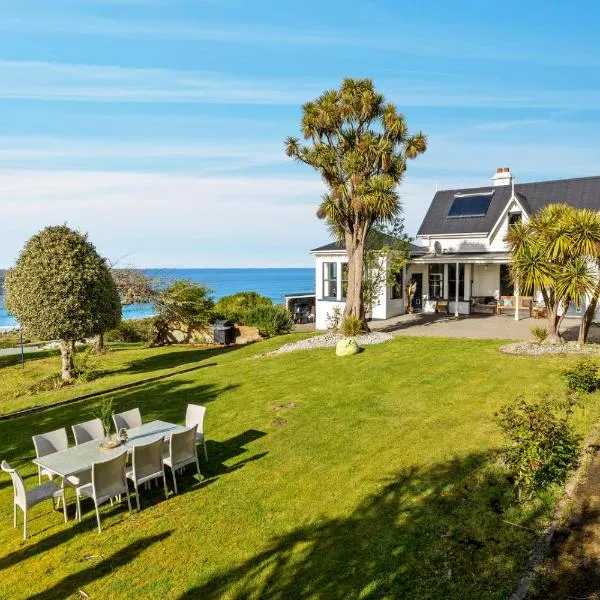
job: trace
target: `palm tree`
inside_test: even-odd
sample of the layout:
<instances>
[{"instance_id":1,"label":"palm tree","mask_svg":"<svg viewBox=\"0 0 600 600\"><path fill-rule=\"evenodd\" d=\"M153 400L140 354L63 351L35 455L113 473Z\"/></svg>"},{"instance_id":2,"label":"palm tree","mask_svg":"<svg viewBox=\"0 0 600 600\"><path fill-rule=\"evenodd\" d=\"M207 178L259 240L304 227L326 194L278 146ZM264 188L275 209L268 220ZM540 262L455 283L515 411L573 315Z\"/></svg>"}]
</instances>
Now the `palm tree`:
<instances>
[{"instance_id":1,"label":"palm tree","mask_svg":"<svg viewBox=\"0 0 600 600\"><path fill-rule=\"evenodd\" d=\"M371 80L344 79L339 90L326 91L314 101L304 104L301 128L306 144L302 145L298 139L291 137L286 140L286 154L296 160L311 166L320 173L328 189L317 211L318 217L326 220L331 231L337 239L345 242L348 259L348 287L344 317L352 316L364 320L365 313L363 297L363 270L366 238L374 222L387 222L400 212L400 203L396 189L404 174L407 162L426 150L426 137L421 132L410 136L403 116L393 104L385 102L383 95L377 93Z\"/></svg>"},{"instance_id":2,"label":"palm tree","mask_svg":"<svg viewBox=\"0 0 600 600\"><path fill-rule=\"evenodd\" d=\"M571 303L579 304L591 294L597 304L600 293L600 282L596 266L600 258L600 216L593 211L576 209L565 204L553 204L546 207L528 221L511 226L505 239L512 253L511 268L513 278L523 290L539 290L546 306L550 344L561 341L560 325ZM579 332L579 343L584 344L587 336L586 317L584 313Z\"/></svg>"}]
</instances>

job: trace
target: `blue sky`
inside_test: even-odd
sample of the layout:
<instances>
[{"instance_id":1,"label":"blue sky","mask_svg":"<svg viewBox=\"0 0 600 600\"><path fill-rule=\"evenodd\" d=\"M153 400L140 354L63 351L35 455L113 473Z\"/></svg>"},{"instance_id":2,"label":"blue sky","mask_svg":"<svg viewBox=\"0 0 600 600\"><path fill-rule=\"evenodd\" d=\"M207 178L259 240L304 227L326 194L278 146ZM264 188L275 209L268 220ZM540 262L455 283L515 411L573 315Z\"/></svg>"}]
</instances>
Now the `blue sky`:
<instances>
[{"instance_id":1,"label":"blue sky","mask_svg":"<svg viewBox=\"0 0 600 600\"><path fill-rule=\"evenodd\" d=\"M600 8L591 2L440 2L356 1L127 0L3 0L0 23L0 267L9 267L25 240L43 226L65 222L88 233L103 255L140 267L312 266L307 250L328 240L327 232L314 213L323 189L317 174L285 157L282 140L298 133L301 104L329 88L338 86L343 77L368 77L405 114L410 130L423 130L429 137L429 151L411 164L400 189L408 231L414 234L437 186L441 188L487 184L497 166L510 166L518 181L600 174L600 48L597 31Z\"/></svg>"}]
</instances>

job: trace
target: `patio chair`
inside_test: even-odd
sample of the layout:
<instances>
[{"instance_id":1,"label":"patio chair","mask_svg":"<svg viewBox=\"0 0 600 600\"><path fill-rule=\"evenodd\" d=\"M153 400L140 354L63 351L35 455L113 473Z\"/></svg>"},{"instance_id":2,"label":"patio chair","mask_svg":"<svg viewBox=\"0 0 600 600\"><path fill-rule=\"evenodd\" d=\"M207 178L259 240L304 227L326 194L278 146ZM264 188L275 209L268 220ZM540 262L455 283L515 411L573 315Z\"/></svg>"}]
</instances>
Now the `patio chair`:
<instances>
[{"instance_id":1,"label":"patio chair","mask_svg":"<svg viewBox=\"0 0 600 600\"><path fill-rule=\"evenodd\" d=\"M32 436L32 438L36 453L36 457L39 458L68 448L68 440L66 428L62 428L43 434ZM39 466L38 466L38 483L42 484L42 476L46 476L52 481L57 475Z\"/></svg>"},{"instance_id":2,"label":"patio chair","mask_svg":"<svg viewBox=\"0 0 600 600\"><path fill-rule=\"evenodd\" d=\"M158 438L145 444L137 444L133 446L132 457L132 465L125 475L133 482L135 490L136 498L137 510L140 511L139 489L139 485L144 484L149 484L154 479L162 478L166 499L168 499L168 493L163 458L163 437L159 436Z\"/></svg>"},{"instance_id":3,"label":"patio chair","mask_svg":"<svg viewBox=\"0 0 600 600\"><path fill-rule=\"evenodd\" d=\"M15 469L11 468L9 464L3 460L0 466L2 470L10 475L12 480L14 493L13 504L13 526L17 528L17 506L23 511L23 539L27 539L27 512L29 508L45 500L52 500L54 507L54 499L63 499L63 504L64 522L67 523L67 516L64 489L60 487L52 481L48 481L29 490L27 490L21 477Z\"/></svg>"},{"instance_id":4,"label":"patio chair","mask_svg":"<svg viewBox=\"0 0 600 600\"><path fill-rule=\"evenodd\" d=\"M73 425L72 429L76 445L95 440L102 440L105 435L104 429L101 421L98 417L83 423Z\"/></svg>"},{"instance_id":5,"label":"patio chair","mask_svg":"<svg viewBox=\"0 0 600 600\"><path fill-rule=\"evenodd\" d=\"M142 421L141 414L139 408L135 408L128 411L122 413L118 413L113 415L113 420L117 434L121 429L129 429L139 427L142 425Z\"/></svg>"},{"instance_id":6,"label":"patio chair","mask_svg":"<svg viewBox=\"0 0 600 600\"><path fill-rule=\"evenodd\" d=\"M186 412L185 423L186 427L192 427L193 425L197 425L197 429L196 438L197 442L202 442L204 451L205 459L208 463L208 458L204 430L204 419L206 411L206 407L200 405L188 404Z\"/></svg>"},{"instance_id":7,"label":"patio chair","mask_svg":"<svg viewBox=\"0 0 600 600\"><path fill-rule=\"evenodd\" d=\"M178 433L172 433L169 440L169 451L167 456L163 458L164 464L171 468L175 493L178 493L176 477L176 471L181 469L189 464L196 463L199 482L203 478L200 472L197 454L196 436L197 430L197 426L195 425L190 428Z\"/></svg>"},{"instance_id":8,"label":"patio chair","mask_svg":"<svg viewBox=\"0 0 600 600\"><path fill-rule=\"evenodd\" d=\"M92 482L76 488L77 510L78 521L81 521L81 507L80 500L82 496L91 497L94 502L98 528L99 533L102 531L99 509L99 505L118 497L122 494L126 494L129 512L131 512L131 505L127 481L126 472L127 450L112 458L105 461L94 462L91 469L92 475Z\"/></svg>"}]
</instances>

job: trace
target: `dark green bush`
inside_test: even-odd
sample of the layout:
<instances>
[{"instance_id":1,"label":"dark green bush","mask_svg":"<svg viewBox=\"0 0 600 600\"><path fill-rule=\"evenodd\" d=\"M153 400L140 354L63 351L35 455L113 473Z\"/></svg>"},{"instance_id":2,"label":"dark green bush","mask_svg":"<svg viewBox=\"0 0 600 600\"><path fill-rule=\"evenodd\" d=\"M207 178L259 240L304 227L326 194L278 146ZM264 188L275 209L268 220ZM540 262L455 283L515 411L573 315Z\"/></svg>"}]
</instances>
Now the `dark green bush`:
<instances>
[{"instance_id":1,"label":"dark green bush","mask_svg":"<svg viewBox=\"0 0 600 600\"><path fill-rule=\"evenodd\" d=\"M498 416L498 421L507 439L504 455L505 462L513 472L519 500L528 499L552 484L563 484L571 467L575 465L578 456L580 441L569 422L574 406L574 399L568 398L565 404L558 408L549 401L529 402L522 398L518 399L502 408Z\"/></svg>"},{"instance_id":2,"label":"dark green bush","mask_svg":"<svg viewBox=\"0 0 600 600\"><path fill-rule=\"evenodd\" d=\"M244 291L238 293L220 298L217 302L214 308L214 313L216 318L222 318L232 320L239 324L245 325L249 325L245 316L248 311L260 307L272 307L272 302L270 298L263 296L253 291Z\"/></svg>"},{"instance_id":3,"label":"dark green bush","mask_svg":"<svg viewBox=\"0 0 600 600\"><path fill-rule=\"evenodd\" d=\"M572 391L578 391L590 393L600 388L600 379L598 376L598 366L590 360L581 360L576 363L570 368L563 370L562 373L567 383L568 389Z\"/></svg>"},{"instance_id":4,"label":"dark green bush","mask_svg":"<svg viewBox=\"0 0 600 600\"><path fill-rule=\"evenodd\" d=\"M122 321L117 328L111 330L105 333L105 341L110 342L122 342L126 343L137 342L151 342L154 337L154 318L148 318L146 319L135 319Z\"/></svg>"},{"instance_id":5,"label":"dark green bush","mask_svg":"<svg viewBox=\"0 0 600 600\"><path fill-rule=\"evenodd\" d=\"M293 319L291 313L284 307L280 305L270 306L258 306L245 312L244 317L244 324L253 327L257 327L263 336L268 337L279 335L290 332L293 328Z\"/></svg>"}]
</instances>

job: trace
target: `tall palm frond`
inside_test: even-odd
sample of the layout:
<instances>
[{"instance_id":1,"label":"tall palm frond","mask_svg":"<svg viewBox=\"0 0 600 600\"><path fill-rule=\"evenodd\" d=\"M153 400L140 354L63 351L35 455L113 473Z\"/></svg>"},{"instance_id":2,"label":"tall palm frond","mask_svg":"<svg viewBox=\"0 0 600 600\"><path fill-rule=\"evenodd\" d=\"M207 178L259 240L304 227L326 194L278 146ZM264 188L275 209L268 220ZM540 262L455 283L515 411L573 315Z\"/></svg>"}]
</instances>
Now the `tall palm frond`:
<instances>
[{"instance_id":1,"label":"tall palm frond","mask_svg":"<svg viewBox=\"0 0 600 600\"><path fill-rule=\"evenodd\" d=\"M521 248L519 252L514 252L511 261L511 273L515 281L518 280L520 286L524 289L531 289L546 288L552 285L557 276L557 265L548 259L548 255L545 248L537 244L526 244Z\"/></svg>"},{"instance_id":2,"label":"tall palm frond","mask_svg":"<svg viewBox=\"0 0 600 600\"><path fill-rule=\"evenodd\" d=\"M572 261L567 262L558 275L556 281L556 289L558 297L563 298L569 298L572 302L579 303L594 289L596 281L595 273L589 262L583 258L579 258Z\"/></svg>"},{"instance_id":3,"label":"tall palm frond","mask_svg":"<svg viewBox=\"0 0 600 600\"><path fill-rule=\"evenodd\" d=\"M531 243L533 238L531 224L522 221L509 227L508 231L504 239L508 246L510 252L517 254L523 250L523 248Z\"/></svg>"},{"instance_id":4,"label":"tall palm frond","mask_svg":"<svg viewBox=\"0 0 600 600\"><path fill-rule=\"evenodd\" d=\"M576 256L586 256L596 259L600 257L600 215L598 212L586 209L576 211L569 223L568 234L572 254Z\"/></svg>"}]
</instances>

